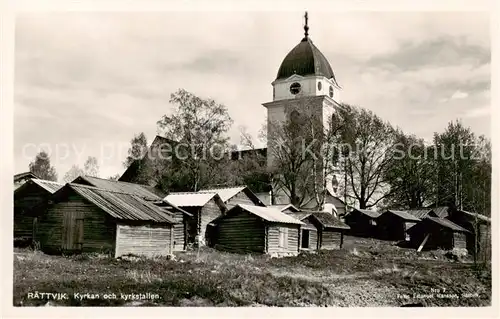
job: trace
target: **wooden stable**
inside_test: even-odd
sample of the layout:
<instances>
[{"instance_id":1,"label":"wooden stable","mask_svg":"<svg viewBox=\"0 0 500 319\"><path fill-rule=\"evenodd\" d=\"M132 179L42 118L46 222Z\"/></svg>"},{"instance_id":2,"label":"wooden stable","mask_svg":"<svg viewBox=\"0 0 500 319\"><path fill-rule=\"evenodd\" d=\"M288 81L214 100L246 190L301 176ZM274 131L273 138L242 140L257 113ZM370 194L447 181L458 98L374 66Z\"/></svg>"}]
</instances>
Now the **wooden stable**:
<instances>
[{"instance_id":1,"label":"wooden stable","mask_svg":"<svg viewBox=\"0 0 500 319\"><path fill-rule=\"evenodd\" d=\"M33 237L34 225L35 218L39 212L33 211L33 207L37 206L58 190L65 185L54 182L38 179L28 179L14 191L14 238L22 238L26 243L31 241Z\"/></svg>"},{"instance_id":2,"label":"wooden stable","mask_svg":"<svg viewBox=\"0 0 500 319\"><path fill-rule=\"evenodd\" d=\"M131 194L105 190L90 186L75 184L67 184L54 194L47 203L43 205L44 213L39 216L35 233L35 240L39 242L42 250L48 252L86 252L93 251L109 253L116 257L128 254L155 256L171 254L175 249L175 224L179 223L174 216L176 211L187 214L178 208L160 201L155 197L147 198Z\"/></svg>"},{"instance_id":3,"label":"wooden stable","mask_svg":"<svg viewBox=\"0 0 500 319\"><path fill-rule=\"evenodd\" d=\"M346 214L344 219L346 224L350 227L350 234L353 235L365 237L373 237L377 235L377 219L381 214L377 211L362 209L354 209Z\"/></svg>"},{"instance_id":4,"label":"wooden stable","mask_svg":"<svg viewBox=\"0 0 500 319\"><path fill-rule=\"evenodd\" d=\"M467 248L470 254L474 254L475 251L481 260L491 260L491 247L492 243L491 238L491 220L489 217L479 214L462 210L452 210L447 219L469 231L466 236L467 244ZM476 242L476 250L474 248Z\"/></svg>"},{"instance_id":5,"label":"wooden stable","mask_svg":"<svg viewBox=\"0 0 500 319\"><path fill-rule=\"evenodd\" d=\"M187 243L189 244L210 245L210 236L207 232L207 226L212 220L222 215L227 210L225 205L217 193L180 192L167 195L164 200L173 204L190 213L192 217L189 218L186 223L186 229Z\"/></svg>"},{"instance_id":6,"label":"wooden stable","mask_svg":"<svg viewBox=\"0 0 500 319\"><path fill-rule=\"evenodd\" d=\"M409 240L406 231L415 224L420 221L420 219L404 211L392 210L388 210L383 213L377 218L377 229L378 237L382 239L393 240Z\"/></svg>"},{"instance_id":7,"label":"wooden stable","mask_svg":"<svg viewBox=\"0 0 500 319\"><path fill-rule=\"evenodd\" d=\"M435 249L442 249L446 250L459 249L466 249L466 235L470 232L463 228L446 219L435 217L426 217L416 224L407 230L410 238L409 241L411 246L420 250L424 249L428 250Z\"/></svg>"},{"instance_id":8,"label":"wooden stable","mask_svg":"<svg viewBox=\"0 0 500 319\"><path fill-rule=\"evenodd\" d=\"M306 224L275 209L271 208L239 204L231 209L224 215L214 220L210 223L214 230L214 235L213 242L216 249L232 252L243 253L262 253L277 256L295 256L299 254L300 227Z\"/></svg>"},{"instance_id":9,"label":"wooden stable","mask_svg":"<svg viewBox=\"0 0 500 319\"><path fill-rule=\"evenodd\" d=\"M350 228L330 213L317 211L313 212L304 211L300 212L287 213L288 215L301 221L305 224L300 227L300 243L299 248L302 250L329 250L342 248L344 235Z\"/></svg>"}]
</instances>

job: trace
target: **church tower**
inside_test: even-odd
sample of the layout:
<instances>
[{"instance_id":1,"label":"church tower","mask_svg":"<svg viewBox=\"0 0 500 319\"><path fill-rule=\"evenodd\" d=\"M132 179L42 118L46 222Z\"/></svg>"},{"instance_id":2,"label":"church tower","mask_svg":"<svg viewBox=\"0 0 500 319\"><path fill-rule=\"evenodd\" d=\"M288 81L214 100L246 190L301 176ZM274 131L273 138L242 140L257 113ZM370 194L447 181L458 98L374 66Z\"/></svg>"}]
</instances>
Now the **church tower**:
<instances>
[{"instance_id":1,"label":"church tower","mask_svg":"<svg viewBox=\"0 0 500 319\"><path fill-rule=\"evenodd\" d=\"M334 73L327 59L313 43L309 35L308 16L306 11L304 27L304 36L299 43L286 55L279 68L276 79L272 82L273 92L273 101L263 104L267 109L268 118L267 123L268 136L267 155L267 164L270 169L273 165L274 157L272 148L274 144L272 140L274 123L286 121L294 112L300 113L306 109L314 115L324 126L328 125L340 103L339 95L340 87L336 80ZM335 193L336 189L334 176L329 176L330 182L326 183L330 193ZM278 200L277 204L282 200Z\"/></svg>"}]
</instances>

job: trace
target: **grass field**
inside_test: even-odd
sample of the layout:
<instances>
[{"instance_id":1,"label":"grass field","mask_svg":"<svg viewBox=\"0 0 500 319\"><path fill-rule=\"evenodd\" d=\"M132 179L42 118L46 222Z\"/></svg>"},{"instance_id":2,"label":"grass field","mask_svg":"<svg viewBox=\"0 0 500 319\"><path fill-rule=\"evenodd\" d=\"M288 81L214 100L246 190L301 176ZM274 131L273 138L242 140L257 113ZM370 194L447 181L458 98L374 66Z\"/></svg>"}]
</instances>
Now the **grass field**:
<instances>
[{"instance_id":1,"label":"grass field","mask_svg":"<svg viewBox=\"0 0 500 319\"><path fill-rule=\"evenodd\" d=\"M478 271L470 261L454 261L446 259L441 252L426 252L418 254L413 250L403 249L384 242L349 237L343 250L301 254L297 257L275 258L259 255L243 255L224 253L209 249L176 254L175 260L159 259L114 259L103 255L49 256L37 251L14 250L14 306L52 305L57 306L322 306L401 306L405 304L420 303L424 306L486 306L491 304L491 271L487 268ZM126 294L157 294L158 299L127 300ZM66 293L67 299L59 300L50 300L39 293ZM113 298L105 298L104 294L114 294ZM92 299L81 296L96 297Z\"/></svg>"}]
</instances>

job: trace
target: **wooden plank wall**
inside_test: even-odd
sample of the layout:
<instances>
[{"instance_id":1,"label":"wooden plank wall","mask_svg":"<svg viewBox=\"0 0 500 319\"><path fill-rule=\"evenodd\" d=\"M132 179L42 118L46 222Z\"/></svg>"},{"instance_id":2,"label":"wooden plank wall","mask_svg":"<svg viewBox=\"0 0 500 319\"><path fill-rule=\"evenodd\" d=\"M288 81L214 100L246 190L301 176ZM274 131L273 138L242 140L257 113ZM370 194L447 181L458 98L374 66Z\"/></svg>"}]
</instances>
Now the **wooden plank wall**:
<instances>
[{"instance_id":1,"label":"wooden plank wall","mask_svg":"<svg viewBox=\"0 0 500 319\"><path fill-rule=\"evenodd\" d=\"M318 248L318 231L316 225L312 223L309 217L301 221L307 225L302 225L301 228L301 232L303 228L309 230L309 248L306 249L309 250L317 250ZM302 233L300 237L301 239L299 245L300 249L304 249L302 247Z\"/></svg>"},{"instance_id":2,"label":"wooden plank wall","mask_svg":"<svg viewBox=\"0 0 500 319\"><path fill-rule=\"evenodd\" d=\"M173 250L176 251L184 251L186 247L186 226L187 218L189 218L190 217L186 215L181 212L177 212L174 214L174 218L176 222L176 224L174 224L174 241Z\"/></svg>"},{"instance_id":3,"label":"wooden plank wall","mask_svg":"<svg viewBox=\"0 0 500 319\"><path fill-rule=\"evenodd\" d=\"M29 212L29 209L42 202L42 201L51 194L37 185L32 184L25 186L25 189L21 190L14 194L14 237L33 237L33 218L34 212Z\"/></svg>"},{"instance_id":4,"label":"wooden plank wall","mask_svg":"<svg viewBox=\"0 0 500 319\"><path fill-rule=\"evenodd\" d=\"M171 239L173 228L169 225L131 225L119 223L117 226L116 246L115 257L129 254L140 255L151 257L156 256L164 256L169 254L172 252L171 248Z\"/></svg>"},{"instance_id":5,"label":"wooden plank wall","mask_svg":"<svg viewBox=\"0 0 500 319\"><path fill-rule=\"evenodd\" d=\"M221 215L222 215L222 210L217 204L214 198L213 198L202 207L201 212L199 229L200 241L201 239L200 245L206 245L208 238L206 237L207 225L213 220Z\"/></svg>"},{"instance_id":6,"label":"wooden plank wall","mask_svg":"<svg viewBox=\"0 0 500 319\"><path fill-rule=\"evenodd\" d=\"M51 251L64 249L71 250L96 251L105 253L114 251L115 235L115 224L113 219L106 213L91 203L76 194L71 194L67 199L49 206L44 214L38 218L37 229L35 236L35 240L40 241L41 249ZM83 226L83 235L80 230ZM84 220L78 223L78 219Z\"/></svg>"},{"instance_id":7,"label":"wooden plank wall","mask_svg":"<svg viewBox=\"0 0 500 319\"><path fill-rule=\"evenodd\" d=\"M323 229L321 235L321 245L320 249L328 249L326 250L340 249L341 247L342 237L342 233L334 229Z\"/></svg>"},{"instance_id":8,"label":"wooden plank wall","mask_svg":"<svg viewBox=\"0 0 500 319\"><path fill-rule=\"evenodd\" d=\"M453 239L454 247L452 248L461 249L466 249L467 245L466 244L466 237L464 233L455 232L454 234L453 232Z\"/></svg>"},{"instance_id":9,"label":"wooden plank wall","mask_svg":"<svg viewBox=\"0 0 500 319\"><path fill-rule=\"evenodd\" d=\"M169 225L157 225L151 224L135 225L120 223L117 226L117 236L115 257L128 254L151 256L158 256L170 254L171 250L172 240L171 242L173 228Z\"/></svg>"},{"instance_id":10,"label":"wooden plank wall","mask_svg":"<svg viewBox=\"0 0 500 319\"><path fill-rule=\"evenodd\" d=\"M299 231L300 225L288 224L279 224L273 223L268 226L268 254L291 254L295 255L298 254L299 248ZM279 247L280 226L288 229L288 247Z\"/></svg>"},{"instance_id":11,"label":"wooden plank wall","mask_svg":"<svg viewBox=\"0 0 500 319\"><path fill-rule=\"evenodd\" d=\"M228 251L244 253L253 252L265 252L265 225L260 218L257 217L246 212L240 212L219 220L216 229L215 248Z\"/></svg>"}]
</instances>

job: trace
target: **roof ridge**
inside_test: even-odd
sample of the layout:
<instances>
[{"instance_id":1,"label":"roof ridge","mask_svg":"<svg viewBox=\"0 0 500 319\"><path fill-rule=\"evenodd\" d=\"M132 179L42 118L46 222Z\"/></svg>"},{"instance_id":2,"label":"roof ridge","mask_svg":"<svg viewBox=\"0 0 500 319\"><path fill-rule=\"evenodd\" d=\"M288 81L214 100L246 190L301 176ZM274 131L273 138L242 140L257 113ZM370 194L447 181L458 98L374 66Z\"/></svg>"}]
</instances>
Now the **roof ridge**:
<instances>
[{"instance_id":1,"label":"roof ridge","mask_svg":"<svg viewBox=\"0 0 500 319\"><path fill-rule=\"evenodd\" d=\"M38 181L46 183L61 185L66 185L63 183L56 182L54 181L46 180L38 178L34 178L30 180L33 181Z\"/></svg>"},{"instance_id":2,"label":"roof ridge","mask_svg":"<svg viewBox=\"0 0 500 319\"><path fill-rule=\"evenodd\" d=\"M94 189L111 193L121 194L133 196L144 199L145 200L149 199L162 200L160 196L156 196L156 198L151 197L147 197L132 193L128 192L123 192L112 190L101 188L94 186L81 184L75 183L68 183L64 186L68 185L72 187L79 187L83 188Z\"/></svg>"}]
</instances>

